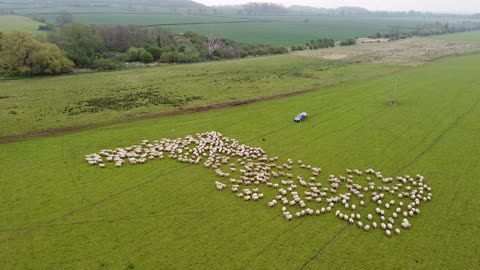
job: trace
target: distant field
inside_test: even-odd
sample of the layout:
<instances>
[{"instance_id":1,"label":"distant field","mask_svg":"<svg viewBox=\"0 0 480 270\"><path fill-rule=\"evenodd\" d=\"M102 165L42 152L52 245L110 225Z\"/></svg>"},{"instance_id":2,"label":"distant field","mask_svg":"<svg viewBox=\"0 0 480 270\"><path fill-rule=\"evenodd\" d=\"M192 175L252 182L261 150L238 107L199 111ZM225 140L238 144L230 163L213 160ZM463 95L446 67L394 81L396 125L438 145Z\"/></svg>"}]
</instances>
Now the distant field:
<instances>
[{"instance_id":1,"label":"distant field","mask_svg":"<svg viewBox=\"0 0 480 270\"><path fill-rule=\"evenodd\" d=\"M448 58L387 76L350 82L297 96L208 112L132 122L0 145L0 269L220 269L460 269L477 270L480 259L480 222L478 192L480 188L480 130L478 125L480 118L480 55ZM214 172L201 166L176 162L169 159L149 161L144 165L100 168L88 166L83 159L85 154L139 143L144 139L176 138L214 129L245 144L264 148L269 155L280 157L279 164L291 158L323 169L317 181L328 187L328 174L345 175L347 168L380 170L387 176L422 174L433 189L433 201L421 205L421 215L408 218L413 227L389 238L381 228L366 230L335 217L333 213L295 218L288 223L281 214L281 204L268 209L267 203L278 191L263 184L258 187L267 196L259 201L244 201L231 192L229 178L217 178ZM172 81L163 77L188 72L192 75L190 87L181 92L206 95L205 86L219 85L212 93L229 92L226 85L233 85L236 92L242 92L235 80L260 93L283 89L282 85L300 87L312 82L307 77L300 80L288 75L292 70L266 69L263 58L238 62L203 64L167 68L1 82L0 92L15 97L0 100L18 106L19 116L4 117L2 108L2 131L18 124L17 132L25 129L24 123L34 124L38 119L31 111L51 117L62 114L56 105L61 99L74 100L93 97L96 92L117 96L127 92L144 90L166 82L173 89L179 88L189 77ZM355 211L363 217L380 207L369 200ZM392 98L392 85L399 77L397 106L386 105ZM300 124L293 124L292 117L302 111L309 112L309 120ZM214 181L221 181L229 185L224 192L215 189ZM314 70L323 67L310 64L313 74L320 78L329 76ZM285 57L280 59L292 67L298 58ZM251 72L234 74L235 66L250 63L240 70ZM357 66L367 74L385 71ZM353 211L337 204L332 208L349 214ZM318 208L326 203L307 202L308 207ZM338 77L354 74L351 70L336 73ZM282 75L285 79L280 81L273 74L267 80L266 73ZM91 121L108 114L99 114L89 116ZM291 206L291 211L301 211L300 206ZM389 217L394 211L384 206ZM396 219L394 226L398 227L401 219ZM375 215L374 220L380 224L380 217ZM256 81L255 73L264 78ZM269 58L273 66L280 64ZM27 114L31 119L25 120L22 114Z\"/></svg>"},{"instance_id":2,"label":"distant field","mask_svg":"<svg viewBox=\"0 0 480 270\"><path fill-rule=\"evenodd\" d=\"M0 81L0 107L0 137L4 136L53 128L62 128L74 125L97 123L129 116L172 111L201 106L269 96L309 88L321 88L351 80L386 74L400 69L391 65L370 65L366 64L350 65L335 61L286 55L282 56L254 58L235 61L215 62L195 64L101 73L69 75L65 76ZM128 102L132 97L137 101L116 108L114 103ZM102 109L95 113L89 110Z\"/></svg>"},{"instance_id":3,"label":"distant field","mask_svg":"<svg viewBox=\"0 0 480 270\"><path fill-rule=\"evenodd\" d=\"M0 32L19 31L33 32L37 32L38 26L43 24L42 23L34 21L30 18L21 16L12 16L8 15L10 16L0 16Z\"/></svg>"},{"instance_id":4,"label":"distant field","mask_svg":"<svg viewBox=\"0 0 480 270\"><path fill-rule=\"evenodd\" d=\"M480 42L480 31L476 31L477 32L454 33L456 34L443 35L432 37L433 39L440 40L455 41L472 42L476 42L474 43Z\"/></svg>"},{"instance_id":5,"label":"distant field","mask_svg":"<svg viewBox=\"0 0 480 270\"><path fill-rule=\"evenodd\" d=\"M389 17L335 16L248 16L228 14L208 15L200 15L200 9L178 9L176 14L172 14L172 9L164 8L149 8L126 9L101 7L97 8L79 7L71 7L67 8L72 13L75 22L90 24L112 24L161 25L173 31L180 32L191 30L204 34L215 33L227 38L246 43L258 43L284 46L304 44L308 40L325 37L339 40L356 37L364 37L377 32L387 33L393 30L409 31L420 24L439 21L454 23L465 19L442 17ZM63 12L63 8L53 8L49 7L36 9L26 7L20 8L14 10L19 14L44 17L48 22L53 23L58 15Z\"/></svg>"},{"instance_id":6,"label":"distant field","mask_svg":"<svg viewBox=\"0 0 480 270\"><path fill-rule=\"evenodd\" d=\"M279 16L275 17L269 16L260 18L272 21L268 22L241 24L190 25L168 26L168 28L177 31L193 30L202 33L219 33L226 37L248 43L263 43L287 46L286 45L304 44L308 40L324 37L332 38L338 40L349 38L367 36L373 33L380 32L384 33L390 32L398 26L403 31L411 31L407 28L415 27L419 24L434 21L433 19L413 18L377 17L343 17L321 16ZM258 17L246 17L252 19Z\"/></svg>"},{"instance_id":7,"label":"distant field","mask_svg":"<svg viewBox=\"0 0 480 270\"><path fill-rule=\"evenodd\" d=\"M116 13L114 14L106 12L107 13L98 12L100 13L75 13L73 16L75 22L87 24L117 24L126 25L130 24L137 25L151 25L174 24L184 24L207 23L222 23L248 21L247 19L218 17L214 16L202 15L162 14L142 13ZM58 14L46 14L44 15L40 15L46 18L49 23L54 23Z\"/></svg>"}]
</instances>

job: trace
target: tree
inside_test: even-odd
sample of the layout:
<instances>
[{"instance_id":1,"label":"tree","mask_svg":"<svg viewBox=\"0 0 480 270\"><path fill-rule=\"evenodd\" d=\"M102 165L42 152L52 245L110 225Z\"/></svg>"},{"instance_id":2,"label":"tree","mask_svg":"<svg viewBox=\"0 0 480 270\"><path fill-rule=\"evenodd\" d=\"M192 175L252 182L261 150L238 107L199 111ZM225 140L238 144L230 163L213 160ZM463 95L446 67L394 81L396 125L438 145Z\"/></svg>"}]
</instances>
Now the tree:
<instances>
[{"instance_id":1,"label":"tree","mask_svg":"<svg viewBox=\"0 0 480 270\"><path fill-rule=\"evenodd\" d=\"M63 73L72 71L74 65L61 51L56 45L36 40L30 33L13 32L12 33L4 34L0 41L0 74L8 76L23 76L45 74L52 74Z\"/></svg>"},{"instance_id":2,"label":"tree","mask_svg":"<svg viewBox=\"0 0 480 270\"><path fill-rule=\"evenodd\" d=\"M252 2L243 5L243 10L249 15L256 15L254 16L263 15L283 15L287 13L288 13L288 9L281 5L273 3L262 3Z\"/></svg>"},{"instance_id":3,"label":"tree","mask_svg":"<svg viewBox=\"0 0 480 270\"><path fill-rule=\"evenodd\" d=\"M130 62L136 62L140 60L140 49L132 47L133 48L129 48L126 53L127 55L127 61Z\"/></svg>"},{"instance_id":4,"label":"tree","mask_svg":"<svg viewBox=\"0 0 480 270\"><path fill-rule=\"evenodd\" d=\"M59 46L60 48L64 50L69 58L74 61L77 66L89 66L93 64L98 54L103 52L102 47L103 47L100 39L96 34L93 27L80 24L68 24L49 35L48 39Z\"/></svg>"},{"instance_id":5,"label":"tree","mask_svg":"<svg viewBox=\"0 0 480 270\"><path fill-rule=\"evenodd\" d=\"M156 47L148 47L147 50L152 56L155 61L159 59L161 55L161 48L154 46Z\"/></svg>"},{"instance_id":6,"label":"tree","mask_svg":"<svg viewBox=\"0 0 480 270\"><path fill-rule=\"evenodd\" d=\"M64 26L73 22L73 15L70 13L66 11L65 10L62 14L56 17L56 22L57 26L63 27Z\"/></svg>"},{"instance_id":7,"label":"tree","mask_svg":"<svg viewBox=\"0 0 480 270\"><path fill-rule=\"evenodd\" d=\"M214 54L213 54L215 50L219 48L220 44L220 40L219 39L216 35L212 34L207 35L205 45L208 55L210 58L215 58Z\"/></svg>"},{"instance_id":8,"label":"tree","mask_svg":"<svg viewBox=\"0 0 480 270\"><path fill-rule=\"evenodd\" d=\"M140 53L139 58L141 62L146 63L150 63L154 62L154 58L153 57L148 51L144 50L143 49Z\"/></svg>"}]
</instances>

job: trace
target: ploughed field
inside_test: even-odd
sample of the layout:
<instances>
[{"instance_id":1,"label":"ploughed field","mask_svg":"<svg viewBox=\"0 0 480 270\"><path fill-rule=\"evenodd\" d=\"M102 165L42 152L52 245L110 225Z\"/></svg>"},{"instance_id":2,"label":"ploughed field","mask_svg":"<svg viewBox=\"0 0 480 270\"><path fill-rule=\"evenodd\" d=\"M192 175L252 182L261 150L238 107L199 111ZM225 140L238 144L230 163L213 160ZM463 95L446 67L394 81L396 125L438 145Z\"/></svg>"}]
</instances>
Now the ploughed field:
<instances>
[{"instance_id":1,"label":"ploughed field","mask_svg":"<svg viewBox=\"0 0 480 270\"><path fill-rule=\"evenodd\" d=\"M59 125L46 121L31 129L25 128L40 121L32 113L48 96L53 98L52 105L62 109L79 95L82 100L92 98L96 80L102 96L118 97L131 90L115 90L120 82L133 87L139 82L150 82L150 88L139 85L137 91L146 91L157 86L167 75L209 73L198 77L199 82L181 76L172 89L199 89L191 92L178 90L183 95L198 96L221 102L229 99L223 90L238 98L275 94L285 90L309 87L317 83L335 85L295 96L204 112L123 123L0 145L0 210L0 269L346 269L477 269L480 258L478 202L480 149L478 122L480 118L479 54L445 58L420 66L407 69L377 64L339 66L338 62L289 56L128 71L1 82L1 95L9 96L20 90L17 104L30 119L23 118L2 128L4 135L75 123L86 123L123 116L111 109L75 114L79 122L57 118ZM346 169L382 171L384 177L421 174L434 194L431 201L420 206L421 213L409 218L411 227L389 237L379 228L366 231L335 216L336 210L346 211L341 204L335 205L329 214L294 216L289 222L282 214L282 205L266 206L279 192L274 188L261 188L264 198L246 201L232 192L229 177L221 177L203 165L178 162L169 158L149 160L141 165L124 164L120 169L108 162L105 168L88 165L84 159L86 154L139 144L144 140L173 139L210 131L217 131L248 146L260 147L271 157L277 156L280 164L290 159L322 169L316 181L326 184L329 175L347 176ZM354 210L363 216L375 212L376 204L367 200L365 205ZM293 123L293 117L303 111L308 112L308 120L299 124ZM285 69L275 61L289 61L300 70ZM391 106L393 86L398 78L397 101ZM296 162L289 174L301 174L303 169ZM233 72L223 81L214 76L222 72ZM49 111L49 118L64 114L60 109ZM268 70L282 78L265 79ZM240 76L247 76L245 84L232 81ZM291 207L291 213L302 210L296 205ZM253 80L255 72L264 79ZM230 84L238 91L224 89ZM56 99L55 92L64 96Z\"/></svg>"}]
</instances>

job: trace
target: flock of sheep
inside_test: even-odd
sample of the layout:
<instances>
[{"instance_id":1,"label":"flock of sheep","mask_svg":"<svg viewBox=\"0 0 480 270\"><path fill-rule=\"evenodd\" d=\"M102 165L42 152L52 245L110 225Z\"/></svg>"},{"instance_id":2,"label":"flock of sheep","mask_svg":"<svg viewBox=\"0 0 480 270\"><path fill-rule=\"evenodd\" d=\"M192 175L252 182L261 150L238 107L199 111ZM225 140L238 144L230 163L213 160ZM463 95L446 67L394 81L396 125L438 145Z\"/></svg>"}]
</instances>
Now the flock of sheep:
<instances>
[{"instance_id":1,"label":"flock of sheep","mask_svg":"<svg viewBox=\"0 0 480 270\"><path fill-rule=\"evenodd\" d=\"M286 220L308 216L321 215L332 213L341 220L355 225L366 231L377 229L382 230L388 236L395 234L399 235L402 231L411 227L409 219L420 214L419 205L432 199L431 187L424 182L424 177L420 175L412 176L384 177L380 172L370 169L364 171L347 169L344 175L328 175L325 182L320 180L321 169L304 163L300 160L294 161L290 159L283 163L276 157L269 157L262 148L248 146L214 131L183 138L155 140L151 142L144 140L141 144L128 147L105 150L85 156L85 160L91 165L104 168L107 162L111 162L117 167L121 167L128 163L132 165L145 163L151 160L167 157L184 163L199 164L214 171L221 180L215 181L215 188L221 191L229 189L239 198L245 201L262 201L266 197L270 197L266 203L270 207L281 207L282 214Z\"/></svg>"}]
</instances>

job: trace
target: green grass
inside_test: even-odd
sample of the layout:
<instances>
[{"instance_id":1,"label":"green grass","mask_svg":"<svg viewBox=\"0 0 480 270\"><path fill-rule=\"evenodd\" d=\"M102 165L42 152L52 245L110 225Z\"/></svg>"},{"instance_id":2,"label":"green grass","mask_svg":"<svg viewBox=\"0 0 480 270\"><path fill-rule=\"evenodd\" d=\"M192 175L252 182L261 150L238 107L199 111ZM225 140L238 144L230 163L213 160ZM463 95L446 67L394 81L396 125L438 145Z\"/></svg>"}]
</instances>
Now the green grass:
<instances>
[{"instance_id":1,"label":"green grass","mask_svg":"<svg viewBox=\"0 0 480 270\"><path fill-rule=\"evenodd\" d=\"M338 62L295 56L277 56L246 59L235 61L214 62L143 69L53 77L0 81L0 107L0 137L3 136L49 129L96 123L123 118L127 116L173 111L188 108L269 96L312 87L324 87L349 80L381 75L395 71L400 68L389 65L378 65L364 64L348 65ZM78 114L77 112L89 109L106 108L111 102L110 98L119 98L126 99L138 97L139 93L149 97L155 95L160 97L150 103L140 98L134 107L125 107L121 106L94 113L85 112ZM201 97L201 99L180 103L155 104L162 97L173 99L180 98L184 100L195 97ZM95 102L94 106L79 106L78 103L84 101ZM91 100L98 98L102 99L99 101Z\"/></svg>"},{"instance_id":2,"label":"green grass","mask_svg":"<svg viewBox=\"0 0 480 270\"><path fill-rule=\"evenodd\" d=\"M298 96L215 111L121 124L16 143L0 145L0 199L0 269L125 269L129 266L138 269L477 269L480 258L479 222L480 156L479 101L480 55L445 59L400 73L398 88L398 106L387 106L395 76L352 82ZM412 228L398 237L388 238L378 231L365 232L339 221L333 215L298 219L288 223L279 214L279 210L266 207L266 200L261 203L248 203L238 200L232 193L215 191L213 183L217 179L212 172L200 166L179 164L168 160L151 162L145 165L100 169L86 166L82 155L103 149L134 144L144 139L171 138L211 130L219 131L244 143L263 147L269 154L287 158L300 159L323 168L323 175L343 173L345 168L375 168L389 175L422 173L433 188L434 200L422 206L421 217L411 219ZM301 111L308 111L311 117L303 124L292 124L292 116ZM82 85L87 77L67 77Z\"/></svg>"},{"instance_id":3,"label":"green grass","mask_svg":"<svg viewBox=\"0 0 480 270\"><path fill-rule=\"evenodd\" d=\"M474 32L469 32L450 34L446 35L432 36L431 38L438 40L456 41L471 42L480 43L480 31L476 31Z\"/></svg>"},{"instance_id":4,"label":"green grass","mask_svg":"<svg viewBox=\"0 0 480 270\"><path fill-rule=\"evenodd\" d=\"M38 26L43 24L42 23L34 21L30 18L21 16L13 16L7 15L9 16L0 16L0 32L23 31L27 32L38 33Z\"/></svg>"}]
</instances>

